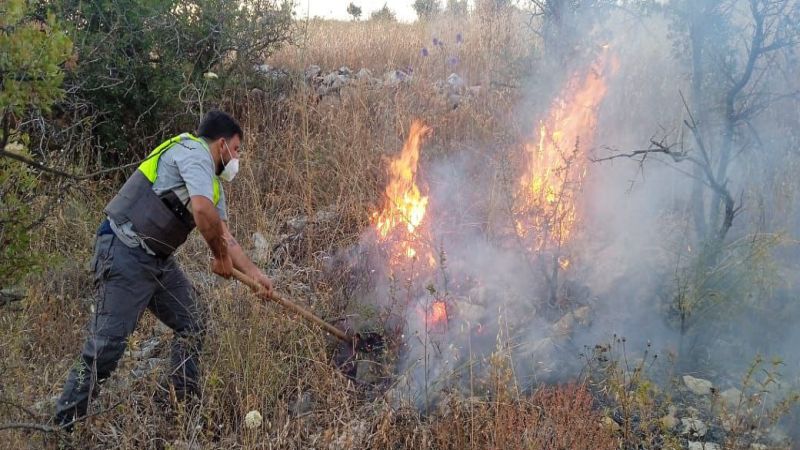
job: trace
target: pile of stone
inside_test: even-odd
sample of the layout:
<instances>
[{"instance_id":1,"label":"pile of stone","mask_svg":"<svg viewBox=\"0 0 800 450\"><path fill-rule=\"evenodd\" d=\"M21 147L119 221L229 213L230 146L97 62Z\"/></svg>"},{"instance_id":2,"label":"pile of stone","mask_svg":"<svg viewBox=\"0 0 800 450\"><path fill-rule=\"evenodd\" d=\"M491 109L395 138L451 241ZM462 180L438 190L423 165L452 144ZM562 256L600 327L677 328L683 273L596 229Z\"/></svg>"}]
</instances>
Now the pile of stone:
<instances>
[{"instance_id":1,"label":"pile of stone","mask_svg":"<svg viewBox=\"0 0 800 450\"><path fill-rule=\"evenodd\" d=\"M317 65L311 65L304 71L304 81L305 85L311 88L320 97L340 93L343 88L350 85L365 85L372 88L395 87L401 85L410 83L413 78L411 71L398 69L387 71L381 78L375 77L369 69L363 68L356 72L352 71L348 66L343 66L336 70L326 73Z\"/></svg>"},{"instance_id":2,"label":"pile of stone","mask_svg":"<svg viewBox=\"0 0 800 450\"><path fill-rule=\"evenodd\" d=\"M733 387L720 391L711 381L685 374L682 378L685 394L685 402L699 406L705 411L716 411L713 415L702 416L698 408L691 406L681 408L670 406L668 414L661 418L661 423L664 429L675 431L686 440L687 450L721 450L727 434L732 433L743 433L739 440L749 441L751 449L783 448L788 439L777 424L766 431L755 428L742 430L738 415L750 413L744 410L743 392Z\"/></svg>"},{"instance_id":3,"label":"pile of stone","mask_svg":"<svg viewBox=\"0 0 800 450\"><path fill-rule=\"evenodd\" d=\"M355 71L345 65L333 71L324 71L319 65L310 65L302 75L302 81L305 86L313 91L320 99L329 96L340 95L343 89L349 86L367 87L373 89L389 89L407 85L413 82L414 76L411 68L389 70L379 76L374 75L372 71L365 68ZM431 86L434 92L445 99L449 107L454 108L481 93L481 86L470 86L462 76L452 72L446 79L438 80ZM256 72L273 81L291 80L291 74L285 70L263 64L254 67ZM256 95L262 94L261 90L255 88L251 94Z\"/></svg>"}]
</instances>

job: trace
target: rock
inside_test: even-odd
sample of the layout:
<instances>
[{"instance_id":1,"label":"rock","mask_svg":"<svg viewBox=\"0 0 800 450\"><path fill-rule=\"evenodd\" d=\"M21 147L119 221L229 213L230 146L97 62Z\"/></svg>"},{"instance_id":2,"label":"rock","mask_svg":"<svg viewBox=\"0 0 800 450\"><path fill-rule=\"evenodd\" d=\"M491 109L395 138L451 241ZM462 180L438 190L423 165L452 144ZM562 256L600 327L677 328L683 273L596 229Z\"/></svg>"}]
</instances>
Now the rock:
<instances>
[{"instance_id":1,"label":"rock","mask_svg":"<svg viewBox=\"0 0 800 450\"><path fill-rule=\"evenodd\" d=\"M262 90L258 88L252 88L249 93L249 97L250 97L257 100L263 100L267 98L267 94Z\"/></svg>"},{"instance_id":2,"label":"rock","mask_svg":"<svg viewBox=\"0 0 800 450\"><path fill-rule=\"evenodd\" d=\"M347 76L343 75L338 75L334 80L330 87L333 89L340 89L345 86L346 86L350 83L350 79Z\"/></svg>"},{"instance_id":3,"label":"rock","mask_svg":"<svg viewBox=\"0 0 800 450\"><path fill-rule=\"evenodd\" d=\"M569 336L572 332L575 324L575 316L571 311L563 316L560 320L555 323L552 328L555 335L561 337Z\"/></svg>"},{"instance_id":4,"label":"rock","mask_svg":"<svg viewBox=\"0 0 800 450\"><path fill-rule=\"evenodd\" d=\"M285 79L290 77L290 73L283 69L274 68L266 64L262 64L258 65L254 65L253 68L257 74L273 80L278 80Z\"/></svg>"},{"instance_id":5,"label":"rock","mask_svg":"<svg viewBox=\"0 0 800 450\"><path fill-rule=\"evenodd\" d=\"M323 77L322 80L322 84L328 86L332 86L334 83L340 76L339 74L335 72L331 72Z\"/></svg>"},{"instance_id":6,"label":"rock","mask_svg":"<svg viewBox=\"0 0 800 450\"><path fill-rule=\"evenodd\" d=\"M23 289L19 288L4 288L0 290L0 306L10 303L20 301L25 298L25 293Z\"/></svg>"},{"instance_id":7,"label":"rock","mask_svg":"<svg viewBox=\"0 0 800 450\"><path fill-rule=\"evenodd\" d=\"M158 345L160 343L160 339L157 337L151 337L142 342L137 350L129 349L125 351L126 356L132 357L132 358L140 360L145 360L150 358Z\"/></svg>"},{"instance_id":8,"label":"rock","mask_svg":"<svg viewBox=\"0 0 800 450\"><path fill-rule=\"evenodd\" d=\"M396 70L387 71L384 75L384 81L385 85L392 86L396 86L402 83L408 83L411 79L411 75L401 70Z\"/></svg>"},{"instance_id":9,"label":"rock","mask_svg":"<svg viewBox=\"0 0 800 450\"><path fill-rule=\"evenodd\" d=\"M586 326L590 324L591 320L590 313L591 315L591 308L588 306L583 306L572 312L574 316L578 321L581 325Z\"/></svg>"},{"instance_id":10,"label":"rock","mask_svg":"<svg viewBox=\"0 0 800 450\"><path fill-rule=\"evenodd\" d=\"M301 233L306 227L308 223L308 218L304 215L288 218L286 222L286 227L292 232L296 234Z\"/></svg>"},{"instance_id":11,"label":"rock","mask_svg":"<svg viewBox=\"0 0 800 450\"><path fill-rule=\"evenodd\" d=\"M337 212L329 210L321 210L316 212L314 216L310 219L305 215L301 215L286 219L285 226L290 234L300 234L310 225L318 225L328 223L334 221L338 216Z\"/></svg>"},{"instance_id":12,"label":"rock","mask_svg":"<svg viewBox=\"0 0 800 450\"><path fill-rule=\"evenodd\" d=\"M319 76L321 72L321 70L320 66L316 65L311 65L305 70L304 75L305 80L308 82Z\"/></svg>"},{"instance_id":13,"label":"rock","mask_svg":"<svg viewBox=\"0 0 800 450\"><path fill-rule=\"evenodd\" d=\"M254 261L263 263L269 261L270 247L268 240L259 232L255 232L252 237L253 241L253 251L252 253Z\"/></svg>"},{"instance_id":14,"label":"rock","mask_svg":"<svg viewBox=\"0 0 800 450\"><path fill-rule=\"evenodd\" d=\"M751 449L749 450L767 450L768 448L768 446L764 444L758 443L752 443L749 448Z\"/></svg>"},{"instance_id":15,"label":"rock","mask_svg":"<svg viewBox=\"0 0 800 450\"><path fill-rule=\"evenodd\" d=\"M465 87L466 83L464 81L460 76L455 73L451 73L447 79L447 84L451 92L457 93L461 91Z\"/></svg>"},{"instance_id":16,"label":"rock","mask_svg":"<svg viewBox=\"0 0 800 450\"><path fill-rule=\"evenodd\" d=\"M729 410L734 410L738 408L741 402L742 397L742 393L739 389L733 388L729 388L721 393L720 397L723 402L724 406Z\"/></svg>"},{"instance_id":17,"label":"rock","mask_svg":"<svg viewBox=\"0 0 800 450\"><path fill-rule=\"evenodd\" d=\"M696 442L688 441L688 450L721 450L720 445L715 443L710 443Z\"/></svg>"},{"instance_id":18,"label":"rock","mask_svg":"<svg viewBox=\"0 0 800 450\"><path fill-rule=\"evenodd\" d=\"M130 371L131 374L134 379L141 379L154 372L158 367L162 365L166 365L166 360L159 358L150 358L138 361ZM126 382L129 380L125 380Z\"/></svg>"},{"instance_id":19,"label":"rock","mask_svg":"<svg viewBox=\"0 0 800 450\"><path fill-rule=\"evenodd\" d=\"M620 430L620 427L618 423L610 417L605 416L602 420L602 424L610 430L615 432Z\"/></svg>"},{"instance_id":20,"label":"rock","mask_svg":"<svg viewBox=\"0 0 800 450\"><path fill-rule=\"evenodd\" d=\"M703 437L708 432L708 428L703 421L693 418L682 418L681 421L683 425L682 435L687 435L691 437Z\"/></svg>"},{"instance_id":21,"label":"rock","mask_svg":"<svg viewBox=\"0 0 800 450\"><path fill-rule=\"evenodd\" d=\"M315 214L314 219L314 224L322 224L334 221L339 215L334 211L326 210L320 210Z\"/></svg>"},{"instance_id":22,"label":"rock","mask_svg":"<svg viewBox=\"0 0 800 450\"><path fill-rule=\"evenodd\" d=\"M355 76L357 80L368 80L372 79L372 73L369 69L363 68L359 70Z\"/></svg>"},{"instance_id":23,"label":"rock","mask_svg":"<svg viewBox=\"0 0 800 450\"><path fill-rule=\"evenodd\" d=\"M346 77L350 77L352 75L352 71L346 66L343 66L338 69L338 74Z\"/></svg>"},{"instance_id":24,"label":"rock","mask_svg":"<svg viewBox=\"0 0 800 450\"><path fill-rule=\"evenodd\" d=\"M713 385L710 381L698 378L693 377L689 375L685 375L683 378L684 383L690 391L697 395L710 395Z\"/></svg>"}]
</instances>

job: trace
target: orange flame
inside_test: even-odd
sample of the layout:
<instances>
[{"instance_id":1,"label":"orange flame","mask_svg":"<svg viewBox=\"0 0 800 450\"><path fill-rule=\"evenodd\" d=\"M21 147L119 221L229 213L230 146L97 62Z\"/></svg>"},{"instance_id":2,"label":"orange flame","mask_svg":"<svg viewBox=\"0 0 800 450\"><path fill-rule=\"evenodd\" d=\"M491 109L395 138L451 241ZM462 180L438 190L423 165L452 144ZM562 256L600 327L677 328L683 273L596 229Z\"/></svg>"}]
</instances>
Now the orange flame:
<instances>
[{"instance_id":1,"label":"orange flame","mask_svg":"<svg viewBox=\"0 0 800 450\"><path fill-rule=\"evenodd\" d=\"M391 162L389 169L390 181L385 190L385 205L382 211L373 215L374 222L380 241L388 241L391 235L396 246L393 250L393 258L400 258L413 259L417 254L419 249L414 247L417 241L417 232L424 218L428 202L428 196L422 196L416 182L416 175L420 148L423 138L430 132L430 128L425 125L420 121L416 120L412 123L409 135L399 156Z\"/></svg>"},{"instance_id":2,"label":"orange flame","mask_svg":"<svg viewBox=\"0 0 800 450\"><path fill-rule=\"evenodd\" d=\"M447 319L447 310L445 302L441 301L436 301L431 304L430 310L428 314L428 323L432 325L436 325L446 323Z\"/></svg>"},{"instance_id":3,"label":"orange flame","mask_svg":"<svg viewBox=\"0 0 800 450\"><path fill-rule=\"evenodd\" d=\"M608 89L601 74L606 59L604 54L595 64L583 80L576 76L569 82L559 98L554 102L547 119L541 122L539 128L538 142L526 144L528 163L526 172L520 181L520 188L516 197L514 212L516 233L523 238L527 238L532 251L539 251L548 246L559 247L570 239L578 219L577 196L587 172L587 159L582 152L591 146L597 122L597 110Z\"/></svg>"}]
</instances>

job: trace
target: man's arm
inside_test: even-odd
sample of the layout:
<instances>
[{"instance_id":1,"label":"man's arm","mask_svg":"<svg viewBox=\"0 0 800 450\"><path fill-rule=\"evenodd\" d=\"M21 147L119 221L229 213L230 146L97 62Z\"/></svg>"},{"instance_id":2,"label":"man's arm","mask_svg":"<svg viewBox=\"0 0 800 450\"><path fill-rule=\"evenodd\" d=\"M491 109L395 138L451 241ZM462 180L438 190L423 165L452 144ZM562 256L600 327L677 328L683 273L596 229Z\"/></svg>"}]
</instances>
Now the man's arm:
<instances>
[{"instance_id":1,"label":"man's arm","mask_svg":"<svg viewBox=\"0 0 800 450\"><path fill-rule=\"evenodd\" d=\"M232 260L225 237L227 228L222 221L216 208L210 199L202 195L193 195L191 199L192 213L197 227L210 248L214 257L212 271L228 279L232 274Z\"/></svg>"},{"instance_id":2,"label":"man's arm","mask_svg":"<svg viewBox=\"0 0 800 450\"><path fill-rule=\"evenodd\" d=\"M267 301L272 292L272 282L250 259L244 252L242 248L230 232L225 221L221 221L223 232L223 237L226 243L228 252L234 267L258 281L265 289L265 294L261 297Z\"/></svg>"}]
</instances>

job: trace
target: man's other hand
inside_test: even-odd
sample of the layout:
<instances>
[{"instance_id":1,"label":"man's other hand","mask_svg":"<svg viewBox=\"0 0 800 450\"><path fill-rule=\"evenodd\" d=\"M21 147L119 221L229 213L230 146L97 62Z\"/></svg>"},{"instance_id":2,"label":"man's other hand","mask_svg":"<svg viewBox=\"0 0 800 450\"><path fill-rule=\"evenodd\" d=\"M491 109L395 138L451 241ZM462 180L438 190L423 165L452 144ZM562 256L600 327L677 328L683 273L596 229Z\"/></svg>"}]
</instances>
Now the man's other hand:
<instances>
[{"instance_id":1,"label":"man's other hand","mask_svg":"<svg viewBox=\"0 0 800 450\"><path fill-rule=\"evenodd\" d=\"M254 275L254 279L260 284L262 288L257 295L263 300L269 300L273 294L273 285L271 280L266 275L261 272Z\"/></svg>"},{"instance_id":2,"label":"man's other hand","mask_svg":"<svg viewBox=\"0 0 800 450\"><path fill-rule=\"evenodd\" d=\"M221 276L227 279L231 277L233 270L233 266L232 261L229 255L224 256L220 258L214 257L212 265L212 271L216 274Z\"/></svg>"}]
</instances>

